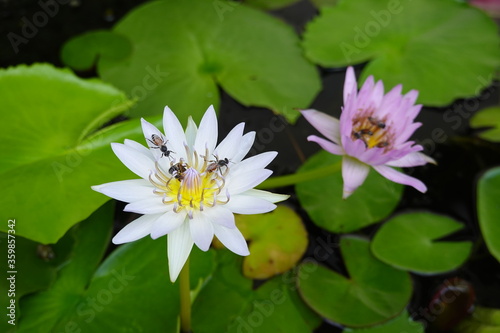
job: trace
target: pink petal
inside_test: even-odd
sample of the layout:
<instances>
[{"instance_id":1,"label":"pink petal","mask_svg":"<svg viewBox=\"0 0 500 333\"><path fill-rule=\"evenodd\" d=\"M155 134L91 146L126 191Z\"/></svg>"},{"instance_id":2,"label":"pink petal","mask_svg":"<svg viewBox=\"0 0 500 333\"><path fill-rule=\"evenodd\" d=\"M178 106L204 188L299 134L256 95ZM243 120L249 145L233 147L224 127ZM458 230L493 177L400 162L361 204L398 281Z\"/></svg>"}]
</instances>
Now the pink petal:
<instances>
[{"instance_id":1,"label":"pink petal","mask_svg":"<svg viewBox=\"0 0 500 333\"><path fill-rule=\"evenodd\" d=\"M344 84L343 96L344 100L344 104L349 100L349 96L355 96L357 91L357 83L353 67L349 66L347 69Z\"/></svg>"},{"instance_id":2,"label":"pink petal","mask_svg":"<svg viewBox=\"0 0 500 333\"><path fill-rule=\"evenodd\" d=\"M340 145L340 129L339 120L331 116L321 112L312 109L310 110L305 110L301 111L302 114L308 122L322 134L330 140Z\"/></svg>"},{"instance_id":3,"label":"pink petal","mask_svg":"<svg viewBox=\"0 0 500 333\"><path fill-rule=\"evenodd\" d=\"M422 153L418 152L412 152L401 158L397 160L391 161L386 163L386 165L396 167L411 167L424 165L428 163L436 164L436 161L432 158Z\"/></svg>"},{"instance_id":4,"label":"pink petal","mask_svg":"<svg viewBox=\"0 0 500 333\"><path fill-rule=\"evenodd\" d=\"M342 162L342 174L344 185L343 195L343 199L345 199L351 195L365 180L369 172L369 166L355 159L348 156L344 156Z\"/></svg>"},{"instance_id":5,"label":"pink petal","mask_svg":"<svg viewBox=\"0 0 500 333\"><path fill-rule=\"evenodd\" d=\"M423 182L415 178L402 173L388 166L383 165L373 166L376 171L386 178L394 182L405 185L411 186L423 193L427 192L427 188Z\"/></svg>"},{"instance_id":6,"label":"pink petal","mask_svg":"<svg viewBox=\"0 0 500 333\"><path fill-rule=\"evenodd\" d=\"M314 135L311 135L307 137L308 141L310 141L318 143L323 149L333 154L338 155L344 155L345 153L343 148L339 145L331 142L322 138L318 137Z\"/></svg>"}]
</instances>

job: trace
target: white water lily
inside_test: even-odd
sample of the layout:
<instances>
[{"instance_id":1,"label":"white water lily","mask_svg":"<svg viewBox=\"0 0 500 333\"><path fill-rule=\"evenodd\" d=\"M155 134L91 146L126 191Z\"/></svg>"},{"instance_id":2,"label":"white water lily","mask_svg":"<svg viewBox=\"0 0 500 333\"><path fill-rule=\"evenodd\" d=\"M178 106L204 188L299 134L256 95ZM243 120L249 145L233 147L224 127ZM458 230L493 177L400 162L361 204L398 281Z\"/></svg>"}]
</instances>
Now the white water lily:
<instances>
[{"instance_id":1,"label":"white water lily","mask_svg":"<svg viewBox=\"0 0 500 333\"><path fill-rule=\"evenodd\" d=\"M208 251L214 235L230 250L239 255L245 256L249 254L247 243L235 224L234 213L243 214L256 214L269 212L276 208L275 202L285 200L288 196L253 189L271 175L272 171L264 168L276 157L277 152L267 152L242 160L253 145L255 132L243 133L245 123L240 123L232 129L225 139L216 145L218 136L216 115L212 105L205 113L198 128L190 117L185 133L175 114L165 106L163 122L165 135L154 126L142 118L142 127L148 148L134 141L125 140L124 144L112 143L112 149L117 156L127 167L141 178L108 183L91 187L95 190L113 198L128 203L124 210L144 215L125 226L112 240L115 244L132 242L148 235L155 239L168 234L168 254L170 278L172 282L176 280L195 243L203 251Z\"/></svg>"}]
</instances>

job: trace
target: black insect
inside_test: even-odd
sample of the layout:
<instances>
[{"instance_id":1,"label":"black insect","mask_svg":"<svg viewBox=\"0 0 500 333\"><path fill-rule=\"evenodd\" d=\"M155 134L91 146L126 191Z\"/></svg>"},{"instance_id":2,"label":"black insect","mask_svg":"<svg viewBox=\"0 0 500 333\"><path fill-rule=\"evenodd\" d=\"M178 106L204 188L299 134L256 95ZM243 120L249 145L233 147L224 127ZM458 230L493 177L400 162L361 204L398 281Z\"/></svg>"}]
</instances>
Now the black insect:
<instances>
[{"instance_id":1,"label":"black insect","mask_svg":"<svg viewBox=\"0 0 500 333\"><path fill-rule=\"evenodd\" d=\"M149 148L158 149L160 149L162 156L169 157L170 157L170 154L174 151L169 150L166 145L166 144L168 140L164 140L161 136L154 134L153 134L150 139L147 140L152 143L154 146Z\"/></svg>"}]
</instances>

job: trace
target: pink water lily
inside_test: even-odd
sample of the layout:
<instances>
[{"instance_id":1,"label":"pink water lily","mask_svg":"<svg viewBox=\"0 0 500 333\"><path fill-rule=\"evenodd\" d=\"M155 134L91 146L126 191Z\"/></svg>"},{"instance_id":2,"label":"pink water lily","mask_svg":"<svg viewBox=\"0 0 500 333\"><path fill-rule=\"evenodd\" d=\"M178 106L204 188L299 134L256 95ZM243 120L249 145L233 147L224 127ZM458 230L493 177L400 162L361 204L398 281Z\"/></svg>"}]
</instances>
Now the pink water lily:
<instances>
[{"instance_id":1,"label":"pink water lily","mask_svg":"<svg viewBox=\"0 0 500 333\"><path fill-rule=\"evenodd\" d=\"M413 122L421 109L422 105L414 105L419 92L412 90L405 95L401 94L402 86L398 85L385 95L382 81L375 82L373 76L369 76L358 93L356 80L353 68L348 67L344 87L344 104L341 115L340 120L321 112L314 110L305 110L301 111L306 120L328 139L312 135L307 139L317 143L325 150L333 154L342 156L343 198L350 196L365 180L371 167L386 178L394 182L411 186L424 194L427 189L422 181L393 169L392 167L412 167L436 162L421 152L423 147L407 140L422 123Z\"/></svg>"},{"instance_id":2,"label":"pink water lily","mask_svg":"<svg viewBox=\"0 0 500 333\"><path fill-rule=\"evenodd\" d=\"M249 254L247 243L235 224L234 213L243 214L257 214L269 212L277 208L274 203L287 199L287 196L254 189L259 184L270 176L272 171L265 168L276 156L278 152L266 152L244 159L252 146L255 138L255 132L243 133L245 123L239 123L217 146L217 119L213 106L206 111L198 128L190 117L185 131L174 113L165 106L163 122L164 133L142 118L142 127L147 147L131 140L125 140L124 144L113 143L111 148L124 165L137 175L139 179L125 180L93 186L93 189L115 199L126 202L125 211L138 213L143 215L125 226L112 240L115 244L132 242L148 235L155 239L168 234L168 253L170 278L172 282L176 280L189 255L194 244L204 251L208 250L215 235L229 250L239 255L245 256Z\"/></svg>"}]
</instances>

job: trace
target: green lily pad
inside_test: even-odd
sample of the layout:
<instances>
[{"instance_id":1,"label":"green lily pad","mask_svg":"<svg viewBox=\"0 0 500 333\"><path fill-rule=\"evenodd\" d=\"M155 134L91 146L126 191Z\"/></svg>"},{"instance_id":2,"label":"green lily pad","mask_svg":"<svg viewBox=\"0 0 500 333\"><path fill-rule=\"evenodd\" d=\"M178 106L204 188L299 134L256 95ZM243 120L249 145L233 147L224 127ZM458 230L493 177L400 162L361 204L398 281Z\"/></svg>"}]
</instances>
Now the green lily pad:
<instances>
[{"instance_id":1,"label":"green lily pad","mask_svg":"<svg viewBox=\"0 0 500 333\"><path fill-rule=\"evenodd\" d=\"M291 122L300 115L296 108L308 107L320 89L320 81L316 68L306 60L299 45L299 40L293 30L282 22L260 11L232 1L207 1L203 0L181 1L170 0L146 3L132 11L114 27L114 32L128 38L134 50L128 58L119 61L103 58L99 59L98 70L100 76L139 100L136 108L131 110L132 116L158 115L166 104L182 119L190 115L197 121L211 103L218 109L219 101L218 85L243 105L269 108L286 116Z\"/></svg>"},{"instance_id":2,"label":"green lily pad","mask_svg":"<svg viewBox=\"0 0 500 333\"><path fill-rule=\"evenodd\" d=\"M500 142L500 107L491 107L480 111L474 114L470 121L470 126L474 128L488 128L488 129L479 133L478 136L486 140L496 142Z\"/></svg>"},{"instance_id":3,"label":"green lily pad","mask_svg":"<svg viewBox=\"0 0 500 333\"><path fill-rule=\"evenodd\" d=\"M236 222L238 227L245 237L250 243L249 249L251 254L243 259L243 275L252 279L266 279L278 274L284 273L295 266L305 252L308 242L307 232L300 217L291 209L285 206L280 205L272 212L266 214L252 215L236 215Z\"/></svg>"},{"instance_id":4,"label":"green lily pad","mask_svg":"<svg viewBox=\"0 0 500 333\"><path fill-rule=\"evenodd\" d=\"M390 219L379 229L372 242L372 252L379 260L398 268L424 274L435 274L449 271L455 269L464 263L470 254L472 247L472 242L465 241L461 242L437 241L437 240L463 228L463 224L445 216L429 213L421 212L403 214Z\"/></svg>"},{"instance_id":5,"label":"green lily pad","mask_svg":"<svg viewBox=\"0 0 500 333\"><path fill-rule=\"evenodd\" d=\"M338 172L316 179L297 184L296 189L298 198L302 206L307 212L315 224L329 231L337 233L344 233L351 232L380 221L392 213L401 198L403 187L402 185L391 182L372 170L363 184L346 200L342 199L343 182L340 167L342 158L324 151L320 151L305 162L298 172L306 172L335 164L339 165Z\"/></svg>"},{"instance_id":6,"label":"green lily pad","mask_svg":"<svg viewBox=\"0 0 500 333\"><path fill-rule=\"evenodd\" d=\"M241 257L237 256L226 250L217 250L217 265L214 274L198 295L193 305L193 332L201 333L224 332L231 333L253 331L265 333L285 332L296 333L310 332L319 325L320 319L312 310L308 308L300 298L292 281L281 276L276 277L266 282L256 290L252 290L252 281L244 277L241 272Z\"/></svg>"},{"instance_id":7,"label":"green lily pad","mask_svg":"<svg viewBox=\"0 0 500 333\"><path fill-rule=\"evenodd\" d=\"M139 121L124 122L101 130L97 129L130 107L131 103L122 92L97 80L82 80L67 70L60 70L48 65L34 65L30 67L22 66L0 71L0 109L9 111L0 114L0 187L8 194L0 197L0 207L9 207L4 212L4 219L15 218L18 222L16 228L17 235L45 244L55 244L70 227L86 218L109 198L91 190L89 186L111 181L136 178L114 155L109 144L113 142L122 142L126 138L144 142L143 136ZM0 224L0 231L7 232L7 224ZM155 123L162 121L158 118Z\"/></svg>"},{"instance_id":8,"label":"green lily pad","mask_svg":"<svg viewBox=\"0 0 500 333\"><path fill-rule=\"evenodd\" d=\"M307 26L304 38L305 55L314 62L323 66L337 67L368 62L361 75L361 83L371 74L377 79L382 79L387 89L401 83L406 91L413 89L419 90L418 103L435 106L444 106L459 98L477 95L480 90L490 84L500 59L499 39L496 25L484 12L457 1L439 1L431 0L409 1L379 0L353 0L340 2L335 7L323 7L320 16Z\"/></svg>"},{"instance_id":9,"label":"green lily pad","mask_svg":"<svg viewBox=\"0 0 500 333\"><path fill-rule=\"evenodd\" d=\"M409 274L385 264L374 257L370 251L369 241L352 236L346 236L341 239L340 245L347 272L347 276L331 270L314 262L307 262L302 264L299 269L299 276L298 285L301 296L312 309L327 319L345 326L354 327L364 327L380 324L398 315L402 311L409 301L412 293L412 284Z\"/></svg>"},{"instance_id":10,"label":"green lily pad","mask_svg":"<svg viewBox=\"0 0 500 333\"><path fill-rule=\"evenodd\" d=\"M342 332L346 333L350 332L355 333L424 333L424 327L421 322L416 322L411 319L407 311L403 311L399 316L380 325L368 328L353 329L347 328Z\"/></svg>"},{"instance_id":11,"label":"green lily pad","mask_svg":"<svg viewBox=\"0 0 500 333\"><path fill-rule=\"evenodd\" d=\"M500 262L500 226L499 222L500 216L500 208L498 204L498 199L500 196L500 168L497 167L489 170L481 176L478 183L477 192L477 211L480 228L487 247L492 255Z\"/></svg>"},{"instance_id":12,"label":"green lily pad","mask_svg":"<svg viewBox=\"0 0 500 333\"><path fill-rule=\"evenodd\" d=\"M87 70L93 67L99 57L117 61L126 58L132 51L132 47L128 39L125 37L110 31L99 30L85 33L72 39L65 44L61 52L61 60L68 66L77 70Z\"/></svg>"}]
</instances>

